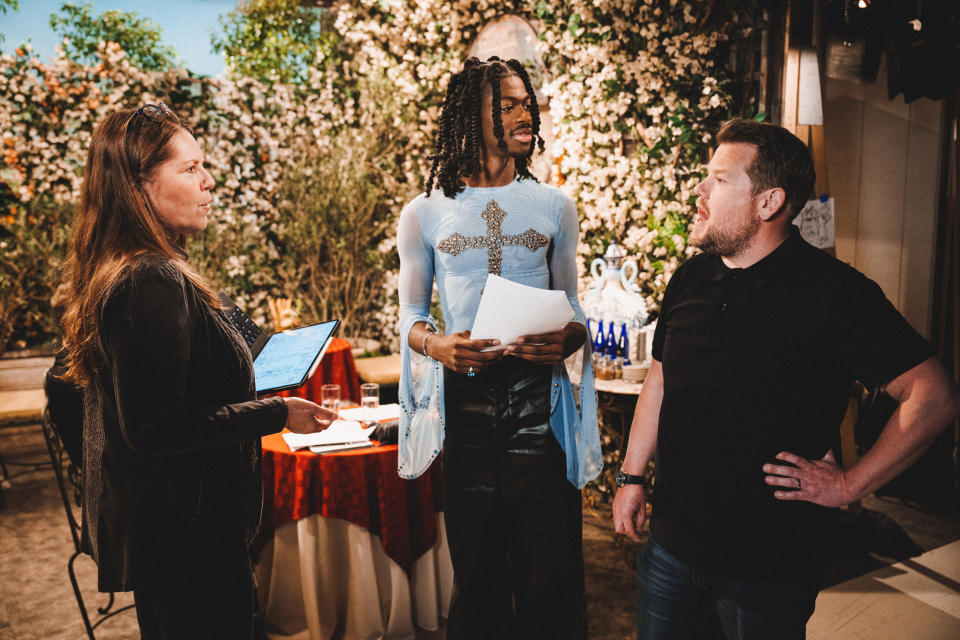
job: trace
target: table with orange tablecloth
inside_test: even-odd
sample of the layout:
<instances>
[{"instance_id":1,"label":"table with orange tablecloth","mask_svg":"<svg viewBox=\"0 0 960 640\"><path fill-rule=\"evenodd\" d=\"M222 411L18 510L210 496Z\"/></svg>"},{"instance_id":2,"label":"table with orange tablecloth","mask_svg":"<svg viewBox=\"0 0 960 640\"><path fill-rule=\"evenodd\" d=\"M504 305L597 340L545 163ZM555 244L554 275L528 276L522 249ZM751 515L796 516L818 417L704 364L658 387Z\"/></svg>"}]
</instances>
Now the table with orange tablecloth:
<instances>
[{"instance_id":1,"label":"table with orange tablecloth","mask_svg":"<svg viewBox=\"0 0 960 640\"><path fill-rule=\"evenodd\" d=\"M452 572L443 529L439 460L420 478L405 481L397 475L397 446L389 445L321 455L306 451L291 452L280 433L263 437L264 512L257 544L257 575L262 609L273 639L289 638L323 640L333 637L364 638L414 638L416 628L437 629L440 617L446 616L452 588ZM312 399L310 391L300 388L294 394ZM349 389L349 381L340 380L341 389Z\"/></svg>"},{"instance_id":2,"label":"table with orange tablecloth","mask_svg":"<svg viewBox=\"0 0 960 640\"><path fill-rule=\"evenodd\" d=\"M384 552L408 573L415 559L435 545L437 537L436 515L441 509L439 460L422 476L414 480L402 480L397 473L397 445L388 445L321 455L306 451L291 452L280 433L262 438L263 455L264 505L259 539L263 545L284 524L314 515L345 520L360 526L381 538Z\"/></svg>"}]
</instances>

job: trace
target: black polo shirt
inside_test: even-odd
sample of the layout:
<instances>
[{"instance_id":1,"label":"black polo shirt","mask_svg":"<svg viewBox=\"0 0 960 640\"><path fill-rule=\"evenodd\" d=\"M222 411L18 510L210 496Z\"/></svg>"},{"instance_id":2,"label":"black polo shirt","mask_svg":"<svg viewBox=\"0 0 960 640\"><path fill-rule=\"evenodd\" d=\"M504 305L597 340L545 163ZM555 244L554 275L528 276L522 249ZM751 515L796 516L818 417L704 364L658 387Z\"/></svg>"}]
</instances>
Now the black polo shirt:
<instances>
[{"instance_id":1,"label":"black polo shirt","mask_svg":"<svg viewBox=\"0 0 960 640\"><path fill-rule=\"evenodd\" d=\"M734 577L760 578L802 574L821 569L827 557L832 510L807 503L776 500L761 468L781 450L820 460L835 443L854 379L869 387L884 384L933 355L933 348L911 327L886 298L878 285L851 267L806 243L794 226L790 237L765 258L746 269L730 269L716 256L699 254L680 266L667 286L653 344L653 355L663 364L664 394L660 415L652 535L664 549L696 568Z\"/></svg>"}]
</instances>

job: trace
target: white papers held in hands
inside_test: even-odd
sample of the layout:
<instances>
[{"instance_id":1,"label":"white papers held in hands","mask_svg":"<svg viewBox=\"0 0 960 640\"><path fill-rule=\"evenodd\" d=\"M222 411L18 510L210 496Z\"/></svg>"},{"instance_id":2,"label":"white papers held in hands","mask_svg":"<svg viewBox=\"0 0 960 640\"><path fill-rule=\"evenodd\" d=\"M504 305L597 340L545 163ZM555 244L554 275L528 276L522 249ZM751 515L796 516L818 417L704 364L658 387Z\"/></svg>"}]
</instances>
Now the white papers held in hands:
<instances>
[{"instance_id":1,"label":"white papers held in hands","mask_svg":"<svg viewBox=\"0 0 960 640\"><path fill-rule=\"evenodd\" d=\"M366 446L372 446L369 437L375 427L365 428L360 422L344 420L336 420L328 428L320 432L307 434L285 433L282 436L290 449L294 451L308 448L315 453L323 453L344 450Z\"/></svg>"},{"instance_id":2,"label":"white papers held in hands","mask_svg":"<svg viewBox=\"0 0 960 640\"><path fill-rule=\"evenodd\" d=\"M352 420L363 423L370 424L387 424L399 421L400 411L400 405L396 403L384 404L376 408L362 407L353 407L340 409L340 418L346 420Z\"/></svg>"},{"instance_id":3,"label":"white papers held in hands","mask_svg":"<svg viewBox=\"0 0 960 640\"><path fill-rule=\"evenodd\" d=\"M520 336L547 333L561 329L574 318L574 311L564 291L541 289L516 283L493 274L488 275L471 333L471 339L500 339L501 345L486 350L502 349L516 342Z\"/></svg>"}]
</instances>

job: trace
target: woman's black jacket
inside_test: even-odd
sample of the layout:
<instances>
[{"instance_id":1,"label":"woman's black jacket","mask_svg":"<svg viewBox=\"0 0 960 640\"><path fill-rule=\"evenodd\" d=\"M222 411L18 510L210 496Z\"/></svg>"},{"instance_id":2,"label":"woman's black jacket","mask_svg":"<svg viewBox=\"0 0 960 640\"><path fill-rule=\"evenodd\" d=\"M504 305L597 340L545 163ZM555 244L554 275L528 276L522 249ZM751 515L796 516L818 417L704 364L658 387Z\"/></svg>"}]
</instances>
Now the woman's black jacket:
<instances>
[{"instance_id":1,"label":"woman's black jacket","mask_svg":"<svg viewBox=\"0 0 960 640\"><path fill-rule=\"evenodd\" d=\"M262 502L260 437L281 430L288 414L281 398L256 401L250 350L220 310L205 304L197 289L169 259L144 256L114 287L103 306L100 334L106 357L84 394L83 473L83 545L98 564L100 591L121 591L160 583L183 567L234 565L239 554L247 554L259 524Z\"/></svg>"}]
</instances>

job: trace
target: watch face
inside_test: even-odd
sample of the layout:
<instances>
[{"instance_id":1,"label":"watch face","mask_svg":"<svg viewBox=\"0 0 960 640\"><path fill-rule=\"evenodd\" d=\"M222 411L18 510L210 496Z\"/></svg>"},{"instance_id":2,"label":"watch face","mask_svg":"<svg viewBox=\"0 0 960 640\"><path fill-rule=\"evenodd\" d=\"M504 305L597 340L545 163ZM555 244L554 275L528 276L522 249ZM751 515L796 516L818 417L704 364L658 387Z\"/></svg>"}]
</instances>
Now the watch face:
<instances>
[{"instance_id":1,"label":"watch face","mask_svg":"<svg viewBox=\"0 0 960 640\"><path fill-rule=\"evenodd\" d=\"M616 473L615 480L617 486L620 487L624 486L625 480L626 479L623 471L621 470Z\"/></svg>"}]
</instances>

